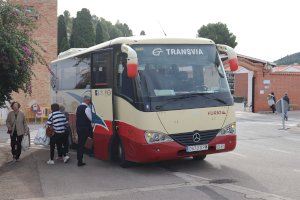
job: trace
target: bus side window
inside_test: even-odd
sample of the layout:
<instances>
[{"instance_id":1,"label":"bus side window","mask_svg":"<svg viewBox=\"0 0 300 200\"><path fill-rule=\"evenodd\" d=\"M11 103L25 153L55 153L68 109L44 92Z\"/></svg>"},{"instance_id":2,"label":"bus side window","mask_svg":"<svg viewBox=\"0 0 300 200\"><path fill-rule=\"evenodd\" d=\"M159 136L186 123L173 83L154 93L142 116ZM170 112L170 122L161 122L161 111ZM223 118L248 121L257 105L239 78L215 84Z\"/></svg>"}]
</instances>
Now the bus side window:
<instances>
[{"instance_id":1,"label":"bus side window","mask_svg":"<svg viewBox=\"0 0 300 200\"><path fill-rule=\"evenodd\" d=\"M92 87L95 88L107 87L112 84L111 83L112 78L113 77L109 76L109 71L111 70L112 66L112 56L111 52L101 52L103 53L99 53L93 54L92 61Z\"/></svg>"},{"instance_id":2,"label":"bus side window","mask_svg":"<svg viewBox=\"0 0 300 200\"><path fill-rule=\"evenodd\" d=\"M126 69L126 55L125 55L122 53L120 53L117 58L117 74L118 72L117 81L117 90L120 95L124 96L132 101L133 101L134 97L133 80L127 76Z\"/></svg>"}]
</instances>

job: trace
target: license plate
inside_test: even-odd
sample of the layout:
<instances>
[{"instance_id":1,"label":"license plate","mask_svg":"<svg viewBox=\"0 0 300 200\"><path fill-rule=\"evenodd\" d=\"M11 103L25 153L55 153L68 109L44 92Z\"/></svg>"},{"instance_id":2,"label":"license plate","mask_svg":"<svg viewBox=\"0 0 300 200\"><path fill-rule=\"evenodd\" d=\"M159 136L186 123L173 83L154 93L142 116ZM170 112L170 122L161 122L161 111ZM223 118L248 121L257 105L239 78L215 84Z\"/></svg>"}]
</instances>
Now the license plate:
<instances>
[{"instance_id":1,"label":"license plate","mask_svg":"<svg viewBox=\"0 0 300 200\"><path fill-rule=\"evenodd\" d=\"M216 146L216 150L224 150L225 148L225 144L217 144Z\"/></svg>"},{"instance_id":2,"label":"license plate","mask_svg":"<svg viewBox=\"0 0 300 200\"><path fill-rule=\"evenodd\" d=\"M204 144L206 145L202 145L188 146L186 148L186 152L192 152L201 151L208 150L208 144Z\"/></svg>"}]
</instances>

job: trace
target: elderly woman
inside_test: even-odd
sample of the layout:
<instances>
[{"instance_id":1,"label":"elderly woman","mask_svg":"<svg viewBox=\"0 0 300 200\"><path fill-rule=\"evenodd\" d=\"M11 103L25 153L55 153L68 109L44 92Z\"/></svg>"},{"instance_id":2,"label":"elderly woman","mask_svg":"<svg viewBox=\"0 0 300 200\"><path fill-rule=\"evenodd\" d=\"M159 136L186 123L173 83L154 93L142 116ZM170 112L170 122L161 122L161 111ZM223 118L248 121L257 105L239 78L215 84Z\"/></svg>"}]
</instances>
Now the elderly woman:
<instances>
[{"instance_id":1,"label":"elderly woman","mask_svg":"<svg viewBox=\"0 0 300 200\"><path fill-rule=\"evenodd\" d=\"M13 158L14 161L18 161L20 157L21 153L21 143L24 135L26 135L29 133L29 129L26 122L24 113L20 111L20 105L18 102L14 102L10 105L13 111L9 112L6 122L7 128L8 128L8 132L6 133L10 134L11 144L11 150Z\"/></svg>"}]
</instances>

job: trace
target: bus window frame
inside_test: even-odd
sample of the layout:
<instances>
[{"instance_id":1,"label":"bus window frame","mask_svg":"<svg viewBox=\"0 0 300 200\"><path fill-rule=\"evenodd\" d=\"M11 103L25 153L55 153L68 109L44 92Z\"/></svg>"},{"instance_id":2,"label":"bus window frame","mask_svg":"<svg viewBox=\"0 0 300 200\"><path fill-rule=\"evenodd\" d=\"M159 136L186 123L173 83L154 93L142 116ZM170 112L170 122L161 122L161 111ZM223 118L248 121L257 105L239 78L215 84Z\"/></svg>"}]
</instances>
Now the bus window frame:
<instances>
[{"instance_id":1,"label":"bus window frame","mask_svg":"<svg viewBox=\"0 0 300 200\"><path fill-rule=\"evenodd\" d=\"M110 48L100 49L91 53L90 74L91 72L91 89L111 88L113 89L114 85L114 79L113 75L114 67L114 58L115 52L114 54L114 49L109 47ZM106 74L105 72L106 79L106 83L102 83L98 85L95 84L94 77L93 73L94 63L93 55L98 54L107 53L105 52L109 52L111 57L109 67L106 67Z\"/></svg>"},{"instance_id":2,"label":"bus window frame","mask_svg":"<svg viewBox=\"0 0 300 200\"><path fill-rule=\"evenodd\" d=\"M114 94L119 97L122 98L128 102L134 107L138 109L137 106L136 102L138 98L137 91L136 78L132 79L131 80L131 84L133 92L133 99L121 93L120 90L118 83L119 79L118 78L118 59L118 55L123 52L121 52L121 45L116 45L112 48L114 48L114 73L115 83L114 81L115 88L115 92ZM126 77L127 76L127 72L124 69L123 74L124 73L126 73ZM123 68L126 69L126 66Z\"/></svg>"}]
</instances>

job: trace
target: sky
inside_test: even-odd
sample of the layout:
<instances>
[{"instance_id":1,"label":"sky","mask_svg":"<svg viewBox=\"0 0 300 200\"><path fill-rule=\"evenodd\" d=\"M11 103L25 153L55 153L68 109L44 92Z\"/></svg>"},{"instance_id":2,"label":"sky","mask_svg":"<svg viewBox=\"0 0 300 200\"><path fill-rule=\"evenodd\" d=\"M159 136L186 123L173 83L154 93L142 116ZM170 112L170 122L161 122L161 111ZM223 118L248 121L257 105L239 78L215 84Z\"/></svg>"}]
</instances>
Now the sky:
<instances>
[{"instance_id":1,"label":"sky","mask_svg":"<svg viewBox=\"0 0 300 200\"><path fill-rule=\"evenodd\" d=\"M118 20L122 23L126 23L133 31L133 35L139 35L142 29L149 36L163 36L162 28L166 32L167 36L195 38L197 31L202 25L219 22L225 23L233 34L237 36L237 40L238 44L235 49L238 53L257 58L263 59L269 61L273 61L290 54L300 52L300 1L294 0L204 0L106 0L58 0L58 14L62 14L64 10L68 10L74 18L77 12L83 8L89 9L91 13L110 21L114 23Z\"/></svg>"}]
</instances>

